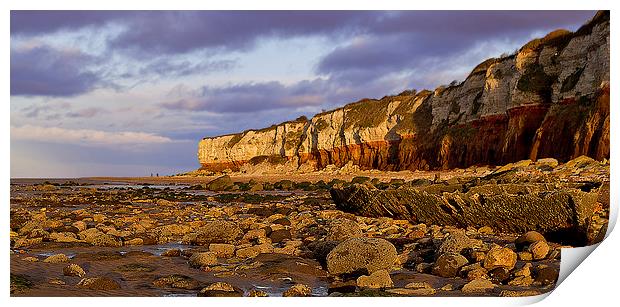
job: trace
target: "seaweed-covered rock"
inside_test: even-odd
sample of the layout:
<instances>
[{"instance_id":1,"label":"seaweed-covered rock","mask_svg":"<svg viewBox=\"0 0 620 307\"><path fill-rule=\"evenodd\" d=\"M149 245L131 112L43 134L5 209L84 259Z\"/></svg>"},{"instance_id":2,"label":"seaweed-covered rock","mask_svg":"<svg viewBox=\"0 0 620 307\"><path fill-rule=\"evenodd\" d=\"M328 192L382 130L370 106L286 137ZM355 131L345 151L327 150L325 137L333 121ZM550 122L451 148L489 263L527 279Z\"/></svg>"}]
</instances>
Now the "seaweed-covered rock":
<instances>
[{"instance_id":1,"label":"seaweed-covered rock","mask_svg":"<svg viewBox=\"0 0 620 307\"><path fill-rule=\"evenodd\" d=\"M539 184L524 188L532 193L513 193L510 188L499 185L484 185L466 192L457 191L449 193L434 194L414 188L403 188L392 190L371 189L363 185L356 184L346 188L331 188L330 193L338 208L346 212L369 217L389 217L397 219L407 219L414 223L478 227L489 226L498 231L518 233L534 230L544 233L565 233L564 239L572 241L574 245L587 245L587 232L589 221L596 209L598 196L596 192L586 192L571 188L558 189L553 185Z\"/></svg>"}]
</instances>

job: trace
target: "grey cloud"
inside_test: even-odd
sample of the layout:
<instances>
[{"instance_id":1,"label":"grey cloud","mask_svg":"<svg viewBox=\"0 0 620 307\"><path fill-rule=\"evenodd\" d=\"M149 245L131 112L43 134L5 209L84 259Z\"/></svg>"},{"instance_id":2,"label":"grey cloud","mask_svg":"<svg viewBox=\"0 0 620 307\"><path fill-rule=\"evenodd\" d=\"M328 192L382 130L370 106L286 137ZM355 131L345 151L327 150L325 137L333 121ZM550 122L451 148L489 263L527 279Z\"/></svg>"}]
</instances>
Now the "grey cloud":
<instances>
[{"instance_id":1,"label":"grey cloud","mask_svg":"<svg viewBox=\"0 0 620 307\"><path fill-rule=\"evenodd\" d=\"M326 84L324 80L318 79L299 82L292 85L285 85L277 81L258 83L248 83L232 85L227 87L211 87L205 86L196 93L188 97L163 103L161 104L164 108L171 109L199 111L208 111L220 113L239 112L253 112L263 110L267 110L285 108L297 108L307 106L324 104L324 91Z\"/></svg>"},{"instance_id":2,"label":"grey cloud","mask_svg":"<svg viewBox=\"0 0 620 307\"><path fill-rule=\"evenodd\" d=\"M90 91L96 87L101 80L97 74L86 69L95 59L89 55L76 51L64 51L45 46L41 46L30 49L17 49L11 48L10 69L10 93L14 96L42 96L65 97L79 95Z\"/></svg>"}]
</instances>

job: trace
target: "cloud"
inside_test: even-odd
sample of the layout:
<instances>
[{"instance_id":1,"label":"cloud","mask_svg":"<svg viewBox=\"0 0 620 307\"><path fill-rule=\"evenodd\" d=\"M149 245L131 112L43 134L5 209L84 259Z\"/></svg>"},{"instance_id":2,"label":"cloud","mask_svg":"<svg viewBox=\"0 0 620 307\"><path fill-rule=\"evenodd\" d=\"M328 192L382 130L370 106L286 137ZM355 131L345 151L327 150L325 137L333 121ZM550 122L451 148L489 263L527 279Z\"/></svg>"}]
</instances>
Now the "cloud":
<instances>
[{"instance_id":1,"label":"cloud","mask_svg":"<svg viewBox=\"0 0 620 307\"><path fill-rule=\"evenodd\" d=\"M165 108L170 109L196 111L208 111L220 113L238 112L242 113L285 108L296 108L308 106L324 104L324 89L326 85L325 80L319 79L306 80L290 85L286 85L276 81L237 84L226 87L210 87L206 86L194 92L185 90L187 97L160 104ZM172 90L178 91L178 86Z\"/></svg>"},{"instance_id":2,"label":"cloud","mask_svg":"<svg viewBox=\"0 0 620 307\"><path fill-rule=\"evenodd\" d=\"M149 63L138 69L137 74L130 74L131 77L149 75L155 75L159 77L180 77L198 74L204 75L210 73L230 70L237 66L236 60L218 60L210 61L204 60L198 63L193 63L187 60L181 61L174 61L167 57L165 58L160 58Z\"/></svg>"},{"instance_id":3,"label":"cloud","mask_svg":"<svg viewBox=\"0 0 620 307\"><path fill-rule=\"evenodd\" d=\"M412 35L419 38L418 44L423 46L431 40L441 40L446 46L498 35L553 28L558 26L580 24L594 15L594 11L11 11L11 36L44 35L62 30L73 31L88 27L100 27L107 24L115 24L122 28L119 34L110 40L110 47L134 51L136 55L151 54L175 54L210 48L226 51L237 50L247 50L253 47L260 38L287 38L303 36L322 35L337 38L349 38L356 35L364 35L380 37L403 34Z\"/></svg>"},{"instance_id":4,"label":"cloud","mask_svg":"<svg viewBox=\"0 0 620 307\"><path fill-rule=\"evenodd\" d=\"M47 46L39 46L32 48L11 48L10 69L10 92L12 96L42 96L67 97L82 94L91 91L102 81L98 75L86 68L95 61L93 57L76 50L60 50Z\"/></svg>"},{"instance_id":5,"label":"cloud","mask_svg":"<svg viewBox=\"0 0 620 307\"><path fill-rule=\"evenodd\" d=\"M46 127L31 125L25 125L21 126L11 126L11 140L23 140L53 143L69 144L89 146L106 146L129 145L127 146L154 144L161 144L173 142L173 140L169 138L150 133L138 132L112 132L84 129L68 129L57 127Z\"/></svg>"},{"instance_id":6,"label":"cloud","mask_svg":"<svg viewBox=\"0 0 620 307\"><path fill-rule=\"evenodd\" d=\"M95 107L87 107L89 108L84 108L66 113L66 116L72 118L91 118L103 113L107 113L108 111L101 108Z\"/></svg>"},{"instance_id":7,"label":"cloud","mask_svg":"<svg viewBox=\"0 0 620 307\"><path fill-rule=\"evenodd\" d=\"M576 28L595 13L590 11L412 11L392 12L372 26L365 32L345 44L335 48L321 59L316 68L317 73L355 82L367 81L388 73L419 69L431 58L443 58L447 61L453 57L457 57L484 41L502 40L509 39L525 43L535 31L546 32L561 27ZM478 63L466 63L473 66Z\"/></svg>"},{"instance_id":8,"label":"cloud","mask_svg":"<svg viewBox=\"0 0 620 307\"><path fill-rule=\"evenodd\" d=\"M100 26L107 23L130 17L132 11L67 11L55 10L51 11L37 10L12 10L10 14L10 28L11 36L26 35L32 35L52 33L62 30L75 30L87 27Z\"/></svg>"}]
</instances>

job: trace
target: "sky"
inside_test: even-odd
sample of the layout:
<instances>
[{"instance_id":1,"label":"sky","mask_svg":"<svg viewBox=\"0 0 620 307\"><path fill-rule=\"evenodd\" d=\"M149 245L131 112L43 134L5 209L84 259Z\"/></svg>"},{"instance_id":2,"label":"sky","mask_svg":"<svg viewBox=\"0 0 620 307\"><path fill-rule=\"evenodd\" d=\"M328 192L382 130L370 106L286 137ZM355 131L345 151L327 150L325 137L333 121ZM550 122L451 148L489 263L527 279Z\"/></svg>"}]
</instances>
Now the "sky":
<instances>
[{"instance_id":1,"label":"sky","mask_svg":"<svg viewBox=\"0 0 620 307\"><path fill-rule=\"evenodd\" d=\"M10 11L10 43L11 177L148 176L152 174L169 175L185 172L199 167L196 155L198 141L205 137L264 127L304 115L308 116L365 98L378 98L411 89L432 89L456 80L461 82L477 64L488 58L511 53L530 40L560 28L574 31L594 15L595 11Z\"/></svg>"}]
</instances>

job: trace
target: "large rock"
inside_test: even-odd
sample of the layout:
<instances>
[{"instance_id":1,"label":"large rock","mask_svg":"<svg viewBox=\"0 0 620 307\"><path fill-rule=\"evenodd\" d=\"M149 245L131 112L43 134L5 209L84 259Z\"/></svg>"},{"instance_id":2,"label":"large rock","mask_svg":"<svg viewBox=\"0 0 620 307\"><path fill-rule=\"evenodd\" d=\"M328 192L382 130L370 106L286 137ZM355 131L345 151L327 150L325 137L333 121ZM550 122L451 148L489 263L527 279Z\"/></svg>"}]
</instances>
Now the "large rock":
<instances>
[{"instance_id":1,"label":"large rock","mask_svg":"<svg viewBox=\"0 0 620 307\"><path fill-rule=\"evenodd\" d=\"M286 297L306 297L311 295L312 290L309 286L302 284L295 284L285 291L283 292L283 296Z\"/></svg>"},{"instance_id":2,"label":"large rock","mask_svg":"<svg viewBox=\"0 0 620 307\"><path fill-rule=\"evenodd\" d=\"M509 248L496 246L490 249L484 261L484 266L487 270L491 270L496 268L501 267L505 268L509 270L515 267L517 259L517 254Z\"/></svg>"},{"instance_id":3,"label":"large rock","mask_svg":"<svg viewBox=\"0 0 620 307\"><path fill-rule=\"evenodd\" d=\"M535 231L530 231L518 237L515 241L515 245L517 249L518 250L522 250L526 248L531 244L538 241L546 241L545 237L541 234Z\"/></svg>"},{"instance_id":4,"label":"large rock","mask_svg":"<svg viewBox=\"0 0 620 307\"><path fill-rule=\"evenodd\" d=\"M542 184L523 187L528 194L514 193L512 186L496 185L479 186L465 193L459 192L434 194L414 188L402 188L394 190L385 190L371 189L363 185L355 185L343 188L334 188L329 191L338 208L344 211L368 217L389 217L397 219L407 219L415 223L422 223L436 225L472 226L476 227L489 226L498 231L518 233L534 230L544 233L566 233L564 237L573 241L574 245L586 245L588 224L597 206L597 193L568 188L558 189L553 185Z\"/></svg>"},{"instance_id":5,"label":"large rock","mask_svg":"<svg viewBox=\"0 0 620 307\"><path fill-rule=\"evenodd\" d=\"M208 245L212 243L234 243L241 235L241 231L239 227L234 223L226 221L212 221L197 230L194 234L190 234L190 243L194 245Z\"/></svg>"},{"instance_id":6,"label":"large rock","mask_svg":"<svg viewBox=\"0 0 620 307\"><path fill-rule=\"evenodd\" d=\"M432 268L432 274L443 277L455 277L463 266L465 266L469 261L463 256L459 254L453 253L445 253L440 256L435 263Z\"/></svg>"},{"instance_id":7,"label":"large rock","mask_svg":"<svg viewBox=\"0 0 620 307\"><path fill-rule=\"evenodd\" d=\"M338 219L330 223L327 236L325 240L328 241L343 241L352 238L362 237L362 232L358 224L354 221L347 219Z\"/></svg>"},{"instance_id":8,"label":"large rock","mask_svg":"<svg viewBox=\"0 0 620 307\"><path fill-rule=\"evenodd\" d=\"M69 260L69 258L64 254L54 254L56 255L52 255L43 260L43 262L48 263L61 263L68 262Z\"/></svg>"},{"instance_id":9,"label":"large rock","mask_svg":"<svg viewBox=\"0 0 620 307\"><path fill-rule=\"evenodd\" d=\"M190 267L191 266L197 268L214 265L218 263L218 261L215 253L209 252L199 252L197 253L193 253L189 260Z\"/></svg>"},{"instance_id":10,"label":"large rock","mask_svg":"<svg viewBox=\"0 0 620 307\"><path fill-rule=\"evenodd\" d=\"M121 288L119 283L114 280L110 278L105 276L100 276L102 277L85 278L80 281L77 285L77 287L82 288L93 290L116 290Z\"/></svg>"},{"instance_id":11,"label":"large rock","mask_svg":"<svg viewBox=\"0 0 620 307\"><path fill-rule=\"evenodd\" d=\"M71 276L84 277L85 275L85 271L79 265L75 264L70 264L64 268L63 271L63 275L67 276Z\"/></svg>"},{"instance_id":12,"label":"large rock","mask_svg":"<svg viewBox=\"0 0 620 307\"><path fill-rule=\"evenodd\" d=\"M212 191L224 191L230 189L234 184L232 180L229 175L225 175L220 177L219 177L210 182L206 184L206 189Z\"/></svg>"},{"instance_id":13,"label":"large rock","mask_svg":"<svg viewBox=\"0 0 620 307\"><path fill-rule=\"evenodd\" d=\"M357 278L357 286L361 288L370 288L374 289L387 288L393 287L393 282L387 270L381 270L373 272L370 276L363 275Z\"/></svg>"},{"instance_id":14,"label":"large rock","mask_svg":"<svg viewBox=\"0 0 620 307\"><path fill-rule=\"evenodd\" d=\"M327 256L327 268L330 274L334 275L351 274L355 273L364 274L371 274L376 271L381 270L386 270L390 271L397 261L397 252L395 246L386 240L377 238L352 238L341 243L334 248Z\"/></svg>"},{"instance_id":15,"label":"large rock","mask_svg":"<svg viewBox=\"0 0 620 307\"><path fill-rule=\"evenodd\" d=\"M227 283L221 282L216 282L204 288L199 292L197 296L202 297L240 297L244 295L242 290L231 285Z\"/></svg>"},{"instance_id":16,"label":"large rock","mask_svg":"<svg viewBox=\"0 0 620 307\"><path fill-rule=\"evenodd\" d=\"M459 232L452 232L442 243L439 248L437 253L440 255L446 253L454 253L461 254L465 249L476 248L480 248L482 245L482 241L480 240L469 238L465 233Z\"/></svg>"}]
</instances>

